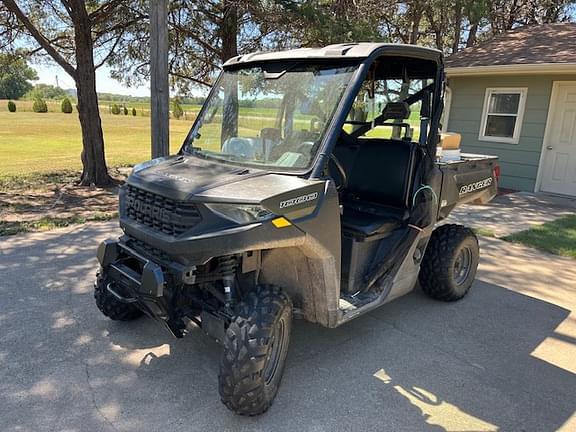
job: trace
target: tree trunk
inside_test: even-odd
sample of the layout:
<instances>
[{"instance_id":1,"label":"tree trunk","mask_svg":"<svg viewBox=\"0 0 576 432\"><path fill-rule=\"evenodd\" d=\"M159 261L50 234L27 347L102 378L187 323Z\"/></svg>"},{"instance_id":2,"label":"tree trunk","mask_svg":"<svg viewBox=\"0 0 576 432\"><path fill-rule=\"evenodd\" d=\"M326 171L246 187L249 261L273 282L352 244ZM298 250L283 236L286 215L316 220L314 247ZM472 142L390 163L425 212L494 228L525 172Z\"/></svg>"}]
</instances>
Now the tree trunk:
<instances>
[{"instance_id":1,"label":"tree trunk","mask_svg":"<svg viewBox=\"0 0 576 432\"><path fill-rule=\"evenodd\" d=\"M435 41L435 48L443 52L444 48L444 43L443 32L444 26L443 24L444 20L444 16L441 12L437 20L435 16L435 11L430 3L426 8L425 14L429 22L430 27L434 33Z\"/></svg>"},{"instance_id":2,"label":"tree trunk","mask_svg":"<svg viewBox=\"0 0 576 432\"><path fill-rule=\"evenodd\" d=\"M234 0L225 0L223 4L223 16L220 30L222 43L221 60L223 63L234 56L238 55L238 43L237 39L238 27L238 10Z\"/></svg>"},{"instance_id":3,"label":"tree trunk","mask_svg":"<svg viewBox=\"0 0 576 432\"><path fill-rule=\"evenodd\" d=\"M436 25L434 30L435 36L435 43L436 47L438 50L443 51L444 49L444 41L441 23L440 25Z\"/></svg>"},{"instance_id":4,"label":"tree trunk","mask_svg":"<svg viewBox=\"0 0 576 432\"><path fill-rule=\"evenodd\" d=\"M467 39L466 47L471 47L475 45L476 41L476 36L478 29L478 23L473 23L470 28L469 31Z\"/></svg>"},{"instance_id":5,"label":"tree trunk","mask_svg":"<svg viewBox=\"0 0 576 432\"><path fill-rule=\"evenodd\" d=\"M156 0L150 3L150 69L151 91L151 126L152 138L151 142L152 146L152 158L168 156L170 152L169 145L169 81L168 77L169 71L168 59L169 59L168 53L169 49L167 16L168 12L168 0Z\"/></svg>"},{"instance_id":6,"label":"tree trunk","mask_svg":"<svg viewBox=\"0 0 576 432\"><path fill-rule=\"evenodd\" d=\"M422 19L422 9L418 6L413 6L413 10L410 11L411 19L411 29L409 39L409 44L417 44L419 37L419 29L420 23Z\"/></svg>"},{"instance_id":7,"label":"tree trunk","mask_svg":"<svg viewBox=\"0 0 576 432\"><path fill-rule=\"evenodd\" d=\"M237 39L238 27L238 10L234 0L225 0L223 3L223 15L220 28L222 44L221 55L221 59L222 63L237 55L238 51L238 43ZM238 82L228 82L228 86L225 90L223 113L223 120L221 134L221 145L223 146L227 139L237 136L238 132L238 115L239 111L238 98Z\"/></svg>"},{"instance_id":8,"label":"tree trunk","mask_svg":"<svg viewBox=\"0 0 576 432\"><path fill-rule=\"evenodd\" d=\"M83 165L83 170L80 184L87 185L106 186L112 184L112 179L109 175L105 160L104 143L96 89L96 82L90 21L83 1L74 1L73 18L75 38L76 67L75 80L77 92L79 118L82 132L83 148L81 157Z\"/></svg>"},{"instance_id":9,"label":"tree trunk","mask_svg":"<svg viewBox=\"0 0 576 432\"><path fill-rule=\"evenodd\" d=\"M518 16L520 13L520 7L517 0L513 0L512 4L510 8L510 12L508 16L506 21L505 26L502 30L502 32L504 32L512 29Z\"/></svg>"},{"instance_id":10,"label":"tree trunk","mask_svg":"<svg viewBox=\"0 0 576 432\"><path fill-rule=\"evenodd\" d=\"M106 186L113 182L108 173L105 160L103 136L95 83L95 68L93 55L92 24L86 9L86 0L70 0L62 2L70 16L74 29L74 34L76 61L76 68L58 52L57 45L46 38L18 6L14 0L2 0L4 5L16 16L18 20L27 30L32 38L75 80L77 92L79 117L82 132L83 148L81 157L83 165L83 171L80 184L89 185Z\"/></svg>"},{"instance_id":11,"label":"tree trunk","mask_svg":"<svg viewBox=\"0 0 576 432\"><path fill-rule=\"evenodd\" d=\"M452 47L452 54L457 53L459 50L461 33L462 29L461 30L462 24L462 5L461 0L457 0L455 4L454 30L453 36Z\"/></svg>"}]
</instances>

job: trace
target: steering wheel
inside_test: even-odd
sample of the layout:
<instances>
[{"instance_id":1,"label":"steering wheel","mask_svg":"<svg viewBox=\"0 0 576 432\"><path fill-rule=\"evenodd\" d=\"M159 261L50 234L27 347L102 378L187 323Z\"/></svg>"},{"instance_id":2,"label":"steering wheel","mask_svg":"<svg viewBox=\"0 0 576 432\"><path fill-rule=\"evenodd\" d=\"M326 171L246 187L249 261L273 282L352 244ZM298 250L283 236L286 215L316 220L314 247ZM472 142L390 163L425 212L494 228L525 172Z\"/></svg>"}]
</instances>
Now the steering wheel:
<instances>
[{"instance_id":1,"label":"steering wheel","mask_svg":"<svg viewBox=\"0 0 576 432\"><path fill-rule=\"evenodd\" d=\"M344 168L340 162L333 153L331 153L329 159L329 163L332 162L332 164L336 167L338 171L338 175L340 178L341 183L336 185L336 190L339 192L346 188L348 185L348 180L346 172Z\"/></svg>"}]
</instances>

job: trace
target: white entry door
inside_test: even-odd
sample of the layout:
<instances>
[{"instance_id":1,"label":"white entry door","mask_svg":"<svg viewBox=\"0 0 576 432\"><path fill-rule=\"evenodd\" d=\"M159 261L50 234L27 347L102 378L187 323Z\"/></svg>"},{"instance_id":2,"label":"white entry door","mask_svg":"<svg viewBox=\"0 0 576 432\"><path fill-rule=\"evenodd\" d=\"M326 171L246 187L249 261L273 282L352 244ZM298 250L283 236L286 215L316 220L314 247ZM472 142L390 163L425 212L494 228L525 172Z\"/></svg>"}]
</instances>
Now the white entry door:
<instances>
[{"instance_id":1,"label":"white entry door","mask_svg":"<svg viewBox=\"0 0 576 432\"><path fill-rule=\"evenodd\" d=\"M547 124L546 139L544 144L542 173L540 190L547 192L572 196L576 196L576 82L555 82L551 97L549 117Z\"/></svg>"}]
</instances>

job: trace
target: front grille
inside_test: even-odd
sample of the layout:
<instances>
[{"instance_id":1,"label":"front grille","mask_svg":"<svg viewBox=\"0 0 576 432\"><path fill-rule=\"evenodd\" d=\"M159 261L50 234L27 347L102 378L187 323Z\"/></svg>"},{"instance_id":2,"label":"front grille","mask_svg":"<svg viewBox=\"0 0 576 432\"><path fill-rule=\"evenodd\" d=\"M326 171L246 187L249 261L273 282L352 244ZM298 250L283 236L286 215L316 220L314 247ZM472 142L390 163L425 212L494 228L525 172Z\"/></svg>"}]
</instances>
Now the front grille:
<instances>
[{"instance_id":1,"label":"front grille","mask_svg":"<svg viewBox=\"0 0 576 432\"><path fill-rule=\"evenodd\" d=\"M147 258L151 259L159 264L169 263L171 261L170 256L166 253L142 241L137 239L130 236L126 236L126 245L142 255Z\"/></svg>"},{"instance_id":2,"label":"front grille","mask_svg":"<svg viewBox=\"0 0 576 432\"><path fill-rule=\"evenodd\" d=\"M127 184L126 203L126 215L129 219L149 227L159 232L172 236L177 236L197 225L201 220L201 216L196 205L192 203L178 201L140 189Z\"/></svg>"}]
</instances>

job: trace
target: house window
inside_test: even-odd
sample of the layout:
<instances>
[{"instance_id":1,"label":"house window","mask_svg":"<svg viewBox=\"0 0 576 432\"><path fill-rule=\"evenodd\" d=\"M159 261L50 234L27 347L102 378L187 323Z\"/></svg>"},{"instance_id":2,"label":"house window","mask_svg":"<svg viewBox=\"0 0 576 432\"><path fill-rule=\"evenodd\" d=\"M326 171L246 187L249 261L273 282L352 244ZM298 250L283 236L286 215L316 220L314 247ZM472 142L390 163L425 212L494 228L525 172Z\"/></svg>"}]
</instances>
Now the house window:
<instances>
[{"instance_id":1,"label":"house window","mask_svg":"<svg viewBox=\"0 0 576 432\"><path fill-rule=\"evenodd\" d=\"M479 137L479 140L516 144L518 143L522 124L527 92L527 88L487 88L484 102L483 113Z\"/></svg>"}]
</instances>

